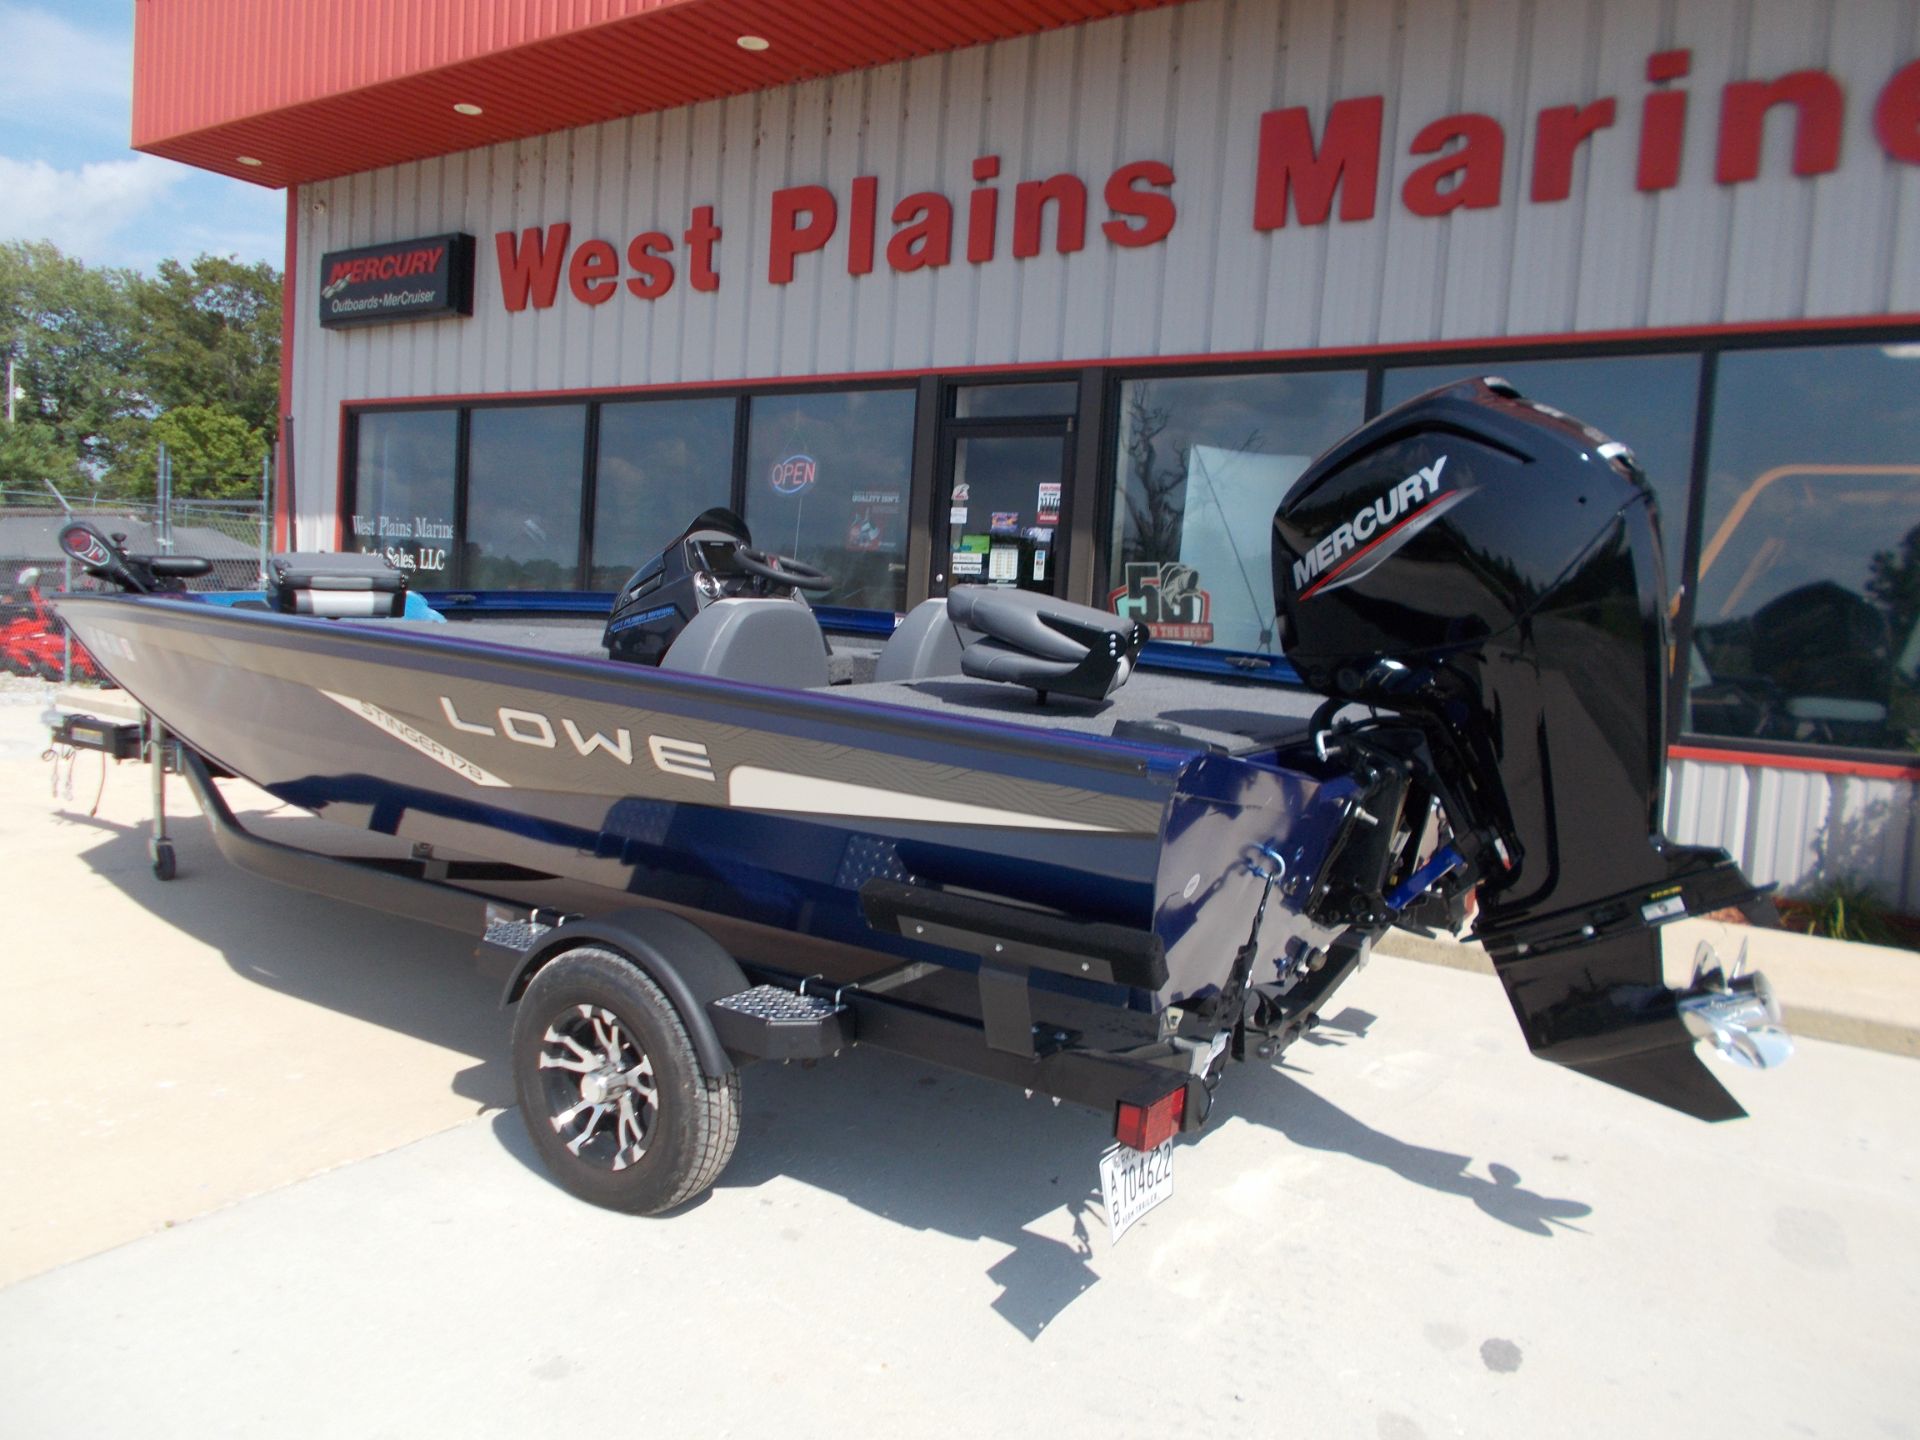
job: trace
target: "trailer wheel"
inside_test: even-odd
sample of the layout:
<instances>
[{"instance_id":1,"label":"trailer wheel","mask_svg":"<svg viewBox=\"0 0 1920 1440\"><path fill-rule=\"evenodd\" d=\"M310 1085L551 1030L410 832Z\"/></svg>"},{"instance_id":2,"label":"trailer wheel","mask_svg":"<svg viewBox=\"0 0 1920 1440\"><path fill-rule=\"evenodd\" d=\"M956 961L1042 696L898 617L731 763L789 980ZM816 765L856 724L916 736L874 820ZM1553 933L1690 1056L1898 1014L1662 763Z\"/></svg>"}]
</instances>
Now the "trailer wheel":
<instances>
[{"instance_id":1,"label":"trailer wheel","mask_svg":"<svg viewBox=\"0 0 1920 1440\"><path fill-rule=\"evenodd\" d=\"M740 1133L739 1078L736 1070L717 1077L704 1072L680 1015L664 992L635 964L614 950L584 945L555 958L534 975L518 1005L512 1044L515 1083L524 1122L545 1164L562 1188L591 1203L627 1213L656 1214L683 1204L711 1187L731 1157Z\"/></svg>"}]
</instances>

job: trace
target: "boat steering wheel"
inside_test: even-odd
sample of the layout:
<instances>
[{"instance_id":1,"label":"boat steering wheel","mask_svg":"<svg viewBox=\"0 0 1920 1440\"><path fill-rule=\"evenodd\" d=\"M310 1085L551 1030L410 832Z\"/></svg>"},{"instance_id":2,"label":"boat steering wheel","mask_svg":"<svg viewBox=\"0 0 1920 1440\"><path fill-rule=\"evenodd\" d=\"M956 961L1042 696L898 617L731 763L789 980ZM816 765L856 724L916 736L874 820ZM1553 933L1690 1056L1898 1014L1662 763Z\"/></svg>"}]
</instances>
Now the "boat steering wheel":
<instances>
[{"instance_id":1,"label":"boat steering wheel","mask_svg":"<svg viewBox=\"0 0 1920 1440\"><path fill-rule=\"evenodd\" d=\"M741 569L762 580L797 590L822 592L832 589L835 583L832 577L791 557L756 550L744 544L735 548L735 559Z\"/></svg>"}]
</instances>

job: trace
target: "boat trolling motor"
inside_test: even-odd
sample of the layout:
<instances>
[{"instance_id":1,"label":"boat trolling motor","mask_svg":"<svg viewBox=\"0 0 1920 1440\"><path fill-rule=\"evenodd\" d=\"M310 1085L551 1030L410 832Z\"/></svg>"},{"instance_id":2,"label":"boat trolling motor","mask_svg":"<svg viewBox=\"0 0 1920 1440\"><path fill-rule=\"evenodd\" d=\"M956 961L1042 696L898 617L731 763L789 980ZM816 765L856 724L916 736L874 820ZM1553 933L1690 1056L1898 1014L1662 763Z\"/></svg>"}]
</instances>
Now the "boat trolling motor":
<instances>
[{"instance_id":1,"label":"boat trolling motor","mask_svg":"<svg viewBox=\"0 0 1920 1440\"><path fill-rule=\"evenodd\" d=\"M1779 925L1771 903L1722 850L1675 844L1662 834L1668 659L1665 583L1653 496L1630 449L1492 377L1439 388L1382 415L1315 460L1274 516L1273 583L1285 650L1307 685L1331 698L1313 724L1319 758L1357 775L1364 787L1308 901L1317 918L1378 931L1389 924L1458 926L1470 891L1480 900L1473 936L1485 944L1534 1054L1706 1120L1745 1113L1695 1055L1698 1037L1743 1064L1776 1064L1791 1048L1763 977L1725 973L1707 956L1682 990L1664 984L1658 926L1673 919L1737 908L1752 924Z\"/></svg>"},{"instance_id":2,"label":"boat trolling motor","mask_svg":"<svg viewBox=\"0 0 1920 1440\"><path fill-rule=\"evenodd\" d=\"M213 567L208 559L192 556L131 554L125 549L126 535L116 533L110 537L89 522L70 519L60 530L58 540L62 552L82 566L86 574L134 594L167 594L185 592L185 580L208 575Z\"/></svg>"}]
</instances>

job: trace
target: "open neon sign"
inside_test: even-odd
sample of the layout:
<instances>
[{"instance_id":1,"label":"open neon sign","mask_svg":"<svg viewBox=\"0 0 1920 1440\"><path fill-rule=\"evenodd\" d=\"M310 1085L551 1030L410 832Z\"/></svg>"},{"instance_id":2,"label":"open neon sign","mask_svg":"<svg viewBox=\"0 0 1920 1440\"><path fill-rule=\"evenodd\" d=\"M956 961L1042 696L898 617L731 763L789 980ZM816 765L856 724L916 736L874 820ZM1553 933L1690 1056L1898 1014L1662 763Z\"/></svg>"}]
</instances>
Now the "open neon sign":
<instances>
[{"instance_id":1,"label":"open neon sign","mask_svg":"<svg viewBox=\"0 0 1920 1440\"><path fill-rule=\"evenodd\" d=\"M812 457L802 454L796 454L777 461L770 468L770 481L773 489L781 495L790 496L800 495L813 486L817 477L817 465Z\"/></svg>"}]
</instances>

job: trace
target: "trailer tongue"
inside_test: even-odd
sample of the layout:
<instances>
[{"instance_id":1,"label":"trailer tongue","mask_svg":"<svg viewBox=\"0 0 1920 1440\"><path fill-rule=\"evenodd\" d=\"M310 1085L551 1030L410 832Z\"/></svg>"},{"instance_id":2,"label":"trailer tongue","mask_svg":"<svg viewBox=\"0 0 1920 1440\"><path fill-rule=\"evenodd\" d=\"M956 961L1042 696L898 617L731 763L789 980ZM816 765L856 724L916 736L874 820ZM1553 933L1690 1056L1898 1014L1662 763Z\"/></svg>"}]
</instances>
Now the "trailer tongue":
<instances>
[{"instance_id":1,"label":"trailer tongue","mask_svg":"<svg viewBox=\"0 0 1920 1440\"><path fill-rule=\"evenodd\" d=\"M1742 1113L1695 1053L1701 1039L1740 1064L1773 1065L1790 1049L1764 981L1704 961L1681 987L1664 982L1658 926L1726 908L1774 924L1771 905L1722 852L1672 844L1661 833L1668 605L1651 497L1629 450L1492 380L1435 391L1370 423L1310 466L1273 516L1272 567L1280 634L1307 690L1157 672L1133 621L1017 591L971 589L909 615L878 654L831 653L801 592L823 577L752 546L737 516L703 514L581 631L413 616L418 599L350 567L282 566L308 601L242 611L169 593L182 563L130 557L81 524L62 537L71 554L130 595L56 601L82 641L151 714L151 752L185 771L229 860L279 880L471 932L517 1011L513 1066L530 1133L563 1185L598 1204L652 1213L711 1185L737 1139L739 1069L750 1060L829 1057L859 1043L895 1050L1108 1112L1119 1145L1102 1170L1115 1232L1167 1191L1170 1137L1202 1126L1229 1061L1275 1055L1300 1036L1388 927L1461 929L1470 909L1534 1054L1706 1120ZM222 767L328 819L403 842L403 858L313 854L246 833L213 782ZM171 850L157 827L155 869L171 875Z\"/></svg>"}]
</instances>

